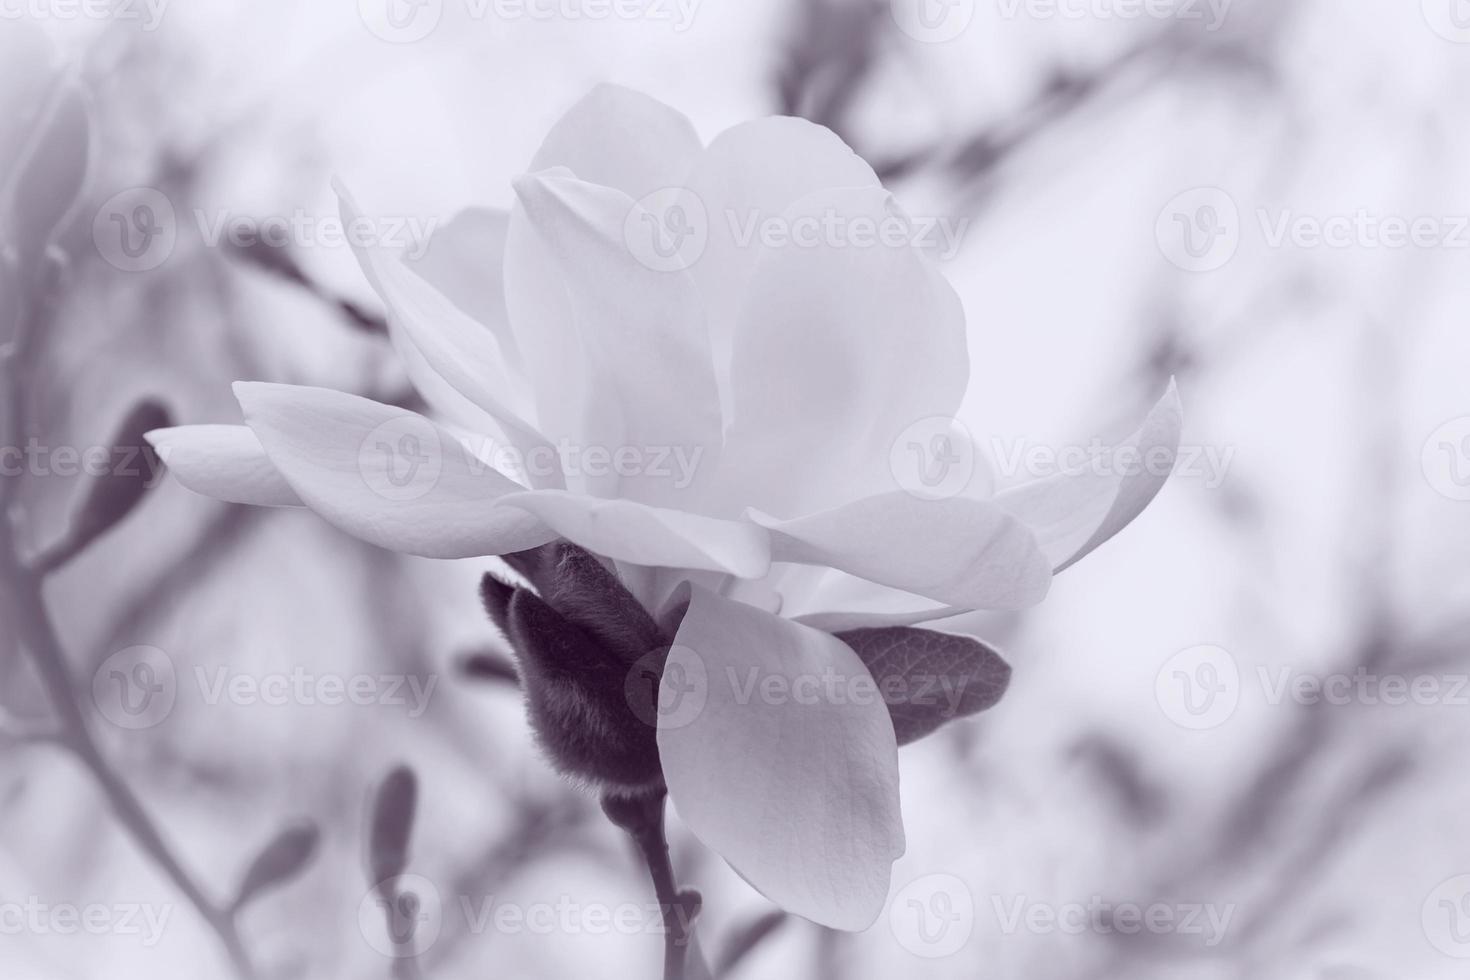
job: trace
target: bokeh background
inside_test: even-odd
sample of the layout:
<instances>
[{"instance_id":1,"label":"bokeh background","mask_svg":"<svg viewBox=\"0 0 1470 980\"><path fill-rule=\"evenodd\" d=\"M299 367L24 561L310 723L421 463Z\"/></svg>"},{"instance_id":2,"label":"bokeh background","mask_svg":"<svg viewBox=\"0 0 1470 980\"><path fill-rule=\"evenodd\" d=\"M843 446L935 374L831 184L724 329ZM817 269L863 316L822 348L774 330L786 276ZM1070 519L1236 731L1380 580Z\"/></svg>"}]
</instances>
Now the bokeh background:
<instances>
[{"instance_id":1,"label":"bokeh background","mask_svg":"<svg viewBox=\"0 0 1470 980\"><path fill-rule=\"evenodd\" d=\"M381 314L348 249L294 239L288 248L212 244L208 221L332 218L339 175L378 212L444 218L468 203L502 206L549 125L596 82L618 81L678 106L706 139L747 117L793 112L830 125L873 164L911 212L965 224L959 250L943 263L967 310L973 381L963 420L989 455L1020 446L1063 448L1127 432L1173 375L1187 412L1181 470L1136 525L1057 581L1048 602L1028 614L968 622L1008 652L1016 677L1001 706L902 752L908 854L895 866L893 908L864 934L838 935L779 915L673 821L675 865L707 897L700 942L731 977L1215 980L1429 980L1464 976L1470 954L1470 878L1465 747L1470 744L1470 334L1465 324L1470 204L1470 7L1461 0L1072 0L705 0L610 7L390 0L190 0L114 7L33 0L0 8L6 166L36 130L34 107L62 81L84 90L92 127L89 177L51 249L64 263L26 381L34 435L47 446L104 446L130 405L153 396L181 422L238 422L228 383L240 378L318 385L399 401L410 392L379 328ZM322 842L306 872L248 906L240 938L263 977L373 978L392 974L364 864L367 799L392 764L412 764L422 783L411 869L441 901L423 977L654 977L660 939L598 915L653 901L640 864L588 799L550 773L529 738L513 686L462 678L455 663L469 651L501 652L474 598L483 562L441 563L386 554L342 536L308 514L231 507L162 482L125 521L50 578L46 601L101 748L204 889L222 899L281 826L315 820ZM26 731L52 714L10 625L0 627L0 910L0 974L19 980L229 975L221 941L117 820L85 767ZM142 727L119 726L92 689L111 656L142 644L163 651L179 676L172 708ZM136 188L153 188L175 209L177 240L156 267L129 272L100 241ZM413 679L369 705L205 696L221 676L259 682L302 669L312 677ZM55 539L82 491L78 480L34 472L15 479L20 535L30 549ZM16 909L100 906L97 930L16 925ZM1282 696L1279 685L1356 678L1347 697ZM495 924L498 908L559 910L549 926ZM1175 924L1127 931L1129 902ZM14 54L38 30L52 49L47 62ZM1392 702L1391 677L1433 692ZM8 175L6 207L23 211ZM8 310L25 287L6 281Z\"/></svg>"}]
</instances>

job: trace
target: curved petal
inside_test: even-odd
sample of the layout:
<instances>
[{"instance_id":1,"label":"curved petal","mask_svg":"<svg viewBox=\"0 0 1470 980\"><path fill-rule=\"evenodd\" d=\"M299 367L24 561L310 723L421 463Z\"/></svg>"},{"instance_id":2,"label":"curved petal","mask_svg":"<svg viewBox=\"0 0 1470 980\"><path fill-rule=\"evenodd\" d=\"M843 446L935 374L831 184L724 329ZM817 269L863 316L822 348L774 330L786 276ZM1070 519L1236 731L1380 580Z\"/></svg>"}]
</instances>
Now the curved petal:
<instances>
[{"instance_id":1,"label":"curved petal","mask_svg":"<svg viewBox=\"0 0 1470 980\"><path fill-rule=\"evenodd\" d=\"M522 489L471 453L449 433L421 415L329 389L257 383L235 383L235 391L249 424L272 462L303 503L342 531L386 549L427 557L456 558L501 554L531 548L555 539L555 533L525 512L497 506L497 498Z\"/></svg>"},{"instance_id":2,"label":"curved petal","mask_svg":"<svg viewBox=\"0 0 1470 980\"><path fill-rule=\"evenodd\" d=\"M660 272L640 262L629 248L625 228L642 228L643 209L621 191L576 179L564 170L524 176L513 185L531 225L554 259L585 351L597 367L581 452L597 448L611 455L624 451L632 465L588 481L588 492L600 497L617 497L691 510L716 467L723 436L718 394L700 300L691 280L682 271ZM674 466L654 466L653 457L690 461L689 482L682 482Z\"/></svg>"},{"instance_id":3,"label":"curved petal","mask_svg":"<svg viewBox=\"0 0 1470 980\"><path fill-rule=\"evenodd\" d=\"M737 318L760 256L757 228L761 222L780 218L794 203L810 194L831 188L875 187L880 183L873 169L828 128L794 117L771 117L744 122L719 134L694 164L686 182L687 192L709 227L702 255L689 268L705 300L712 346L722 371L727 410L729 406L728 373Z\"/></svg>"},{"instance_id":4,"label":"curved petal","mask_svg":"<svg viewBox=\"0 0 1470 980\"><path fill-rule=\"evenodd\" d=\"M605 500L551 489L513 494L502 498L502 505L531 513L564 537L602 556L645 566L714 571L750 578L765 575L770 563L770 545L766 531L753 525L622 500Z\"/></svg>"},{"instance_id":5,"label":"curved petal","mask_svg":"<svg viewBox=\"0 0 1470 980\"><path fill-rule=\"evenodd\" d=\"M580 179L620 190L635 199L681 182L702 150L702 143L686 115L643 93L614 84L600 84L574 105L554 124L533 158L530 171L566 166Z\"/></svg>"},{"instance_id":6,"label":"curved petal","mask_svg":"<svg viewBox=\"0 0 1470 980\"><path fill-rule=\"evenodd\" d=\"M835 637L695 588L661 680L658 746L670 794L682 819L702 842L722 855L740 875L779 906L834 929L861 930L875 921L887 898L892 862L905 850L898 795L897 743L887 707L862 660ZM663 692L683 696L683 703L671 702Z\"/></svg>"},{"instance_id":7,"label":"curved petal","mask_svg":"<svg viewBox=\"0 0 1470 980\"><path fill-rule=\"evenodd\" d=\"M1022 523L989 502L961 497L928 501L901 491L863 499L831 510L784 522L753 511L750 518L772 531L772 555L775 560L829 566L878 583L966 609L1017 609L1043 600L1050 586L1051 570L1031 533Z\"/></svg>"},{"instance_id":8,"label":"curved petal","mask_svg":"<svg viewBox=\"0 0 1470 980\"><path fill-rule=\"evenodd\" d=\"M531 395L521 374L511 363L496 336L384 247L353 241L353 251L369 281L388 307L391 337L416 387L433 406L474 432L501 431L523 459L550 446L535 426ZM364 219L350 193L340 183L337 187L344 226L351 228ZM559 473L536 477L545 485L558 486Z\"/></svg>"},{"instance_id":9,"label":"curved petal","mask_svg":"<svg viewBox=\"0 0 1470 980\"><path fill-rule=\"evenodd\" d=\"M551 130L528 168L531 172L566 166L578 179L618 189L635 200L663 187L679 185L702 148L691 124L682 114L645 95L615 86L602 84L570 109ZM580 441L589 405L597 405L588 390L595 373L581 343L562 277L556 271L554 256L531 228L524 209L519 203L512 209L505 254L504 273L506 303L516 343L535 393L539 428L554 440Z\"/></svg>"},{"instance_id":10,"label":"curved petal","mask_svg":"<svg viewBox=\"0 0 1470 980\"><path fill-rule=\"evenodd\" d=\"M964 315L958 298L931 259L906 237L912 228L886 192L877 187L826 191L811 195L786 212L783 220L794 236L790 244L763 248L734 339L731 379L733 417L727 431L725 456L728 479L743 502L786 518L901 487L892 465L892 451L905 431L925 419L954 416L969 380Z\"/></svg>"},{"instance_id":11,"label":"curved petal","mask_svg":"<svg viewBox=\"0 0 1470 980\"><path fill-rule=\"evenodd\" d=\"M1058 573L1100 546L1137 517L1160 490L1173 469L1182 429L1182 411L1176 384L1171 380L1165 393L1148 414L1140 429L1104 456L1114 464L1105 471L1055 475L1003 491L993 499L997 505L1029 526Z\"/></svg>"},{"instance_id":12,"label":"curved petal","mask_svg":"<svg viewBox=\"0 0 1470 980\"><path fill-rule=\"evenodd\" d=\"M503 264L509 220L509 211L471 206L457 213L450 222L437 228L430 237L424 254L416 257L406 256L404 260L411 269L494 335L511 364L517 361L505 306L503 280Z\"/></svg>"},{"instance_id":13,"label":"curved petal","mask_svg":"<svg viewBox=\"0 0 1470 980\"><path fill-rule=\"evenodd\" d=\"M152 430L144 435L179 483L193 492L229 502L268 506L303 506L301 500L271 462L254 433L244 425L189 425Z\"/></svg>"}]
</instances>

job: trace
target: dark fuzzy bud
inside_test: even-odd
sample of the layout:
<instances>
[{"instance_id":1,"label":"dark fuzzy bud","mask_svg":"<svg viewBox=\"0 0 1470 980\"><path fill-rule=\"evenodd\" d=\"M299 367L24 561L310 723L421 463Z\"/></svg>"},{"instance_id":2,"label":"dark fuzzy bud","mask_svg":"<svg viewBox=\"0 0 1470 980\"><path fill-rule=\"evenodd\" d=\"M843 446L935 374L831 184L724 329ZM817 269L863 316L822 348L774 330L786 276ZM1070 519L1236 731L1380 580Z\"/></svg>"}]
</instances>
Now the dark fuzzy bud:
<instances>
[{"instance_id":1,"label":"dark fuzzy bud","mask_svg":"<svg viewBox=\"0 0 1470 980\"><path fill-rule=\"evenodd\" d=\"M549 556L538 587L545 601L564 616L581 627L626 664L632 664L654 648L668 643L651 616L613 573L592 552L567 542L558 542Z\"/></svg>"},{"instance_id":2,"label":"dark fuzzy bud","mask_svg":"<svg viewBox=\"0 0 1470 980\"><path fill-rule=\"evenodd\" d=\"M640 718L627 698L629 666L591 634L529 590L516 589L507 607L507 633L519 660L531 724L545 750L561 770L604 787L630 791L663 785L656 740L656 729Z\"/></svg>"},{"instance_id":3,"label":"dark fuzzy bud","mask_svg":"<svg viewBox=\"0 0 1470 980\"><path fill-rule=\"evenodd\" d=\"M508 619L508 609L515 587L504 582L491 573L485 573L480 582L480 594L482 603L489 617L503 635L509 636Z\"/></svg>"}]
</instances>

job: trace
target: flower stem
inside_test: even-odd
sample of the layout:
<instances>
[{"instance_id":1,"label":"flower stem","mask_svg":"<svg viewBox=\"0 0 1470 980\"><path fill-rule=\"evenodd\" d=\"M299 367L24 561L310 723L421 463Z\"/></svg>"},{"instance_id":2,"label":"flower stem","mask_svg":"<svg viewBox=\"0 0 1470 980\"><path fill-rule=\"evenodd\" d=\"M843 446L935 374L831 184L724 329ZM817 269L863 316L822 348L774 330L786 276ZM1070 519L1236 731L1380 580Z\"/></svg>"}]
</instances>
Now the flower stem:
<instances>
[{"instance_id":1,"label":"flower stem","mask_svg":"<svg viewBox=\"0 0 1470 980\"><path fill-rule=\"evenodd\" d=\"M631 797L607 795L602 802L604 811L612 822L630 835L648 867L662 915L665 947L663 980L690 980L689 965L694 922L701 908L701 897L697 891L678 889L671 862L665 827L665 808L666 790L660 789L655 792Z\"/></svg>"}]
</instances>

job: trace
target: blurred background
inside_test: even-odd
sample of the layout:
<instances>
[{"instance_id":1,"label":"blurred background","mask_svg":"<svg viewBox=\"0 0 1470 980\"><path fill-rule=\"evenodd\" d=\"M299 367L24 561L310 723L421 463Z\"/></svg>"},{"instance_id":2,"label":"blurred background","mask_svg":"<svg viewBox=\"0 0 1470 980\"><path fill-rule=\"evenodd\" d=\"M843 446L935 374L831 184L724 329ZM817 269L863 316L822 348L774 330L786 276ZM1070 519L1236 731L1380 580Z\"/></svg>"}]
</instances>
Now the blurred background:
<instances>
[{"instance_id":1,"label":"blurred background","mask_svg":"<svg viewBox=\"0 0 1470 980\"><path fill-rule=\"evenodd\" d=\"M51 448L50 462L6 476L22 552L46 554L89 492L53 449L107 447L134 406L152 398L180 422L239 422L229 383L237 378L326 386L400 403L411 396L350 250L308 234L337 213L329 181L339 175L376 211L445 220L466 203L503 206L551 122L598 81L642 89L688 113L703 137L760 114L799 114L830 126L871 163L912 214L942 217L962 232L943 265L967 310L973 381L962 419L1005 480L1018 448L1068 448L1129 432L1173 375L1187 419L1178 473L1138 523L1058 581L1037 610L968 623L1007 652L1016 674L1002 705L901 753L908 852L895 867L892 907L867 933L841 935L780 915L673 821L675 867L707 899L699 940L726 977L1212 980L1423 980L1465 976L1470 949L1470 845L1463 749L1470 741L1470 333L1464 326L1470 223L1470 137L1462 95L1470 78L1470 5L1461 0L658 0L225 2L0 2L0 157L8 344L23 308L36 322L20 398L6 398L7 438ZM364 863L368 799L393 764L410 763L421 781L410 866L432 919L416 969L426 978L655 977L661 954L645 871L589 799L553 775L533 747L513 685L463 677L466 653L503 654L474 596L484 562L442 563L390 555L349 539L307 513L226 506L163 481L120 523L48 577L45 606L102 760L92 767L49 742L55 688L0 626L0 973L17 980L230 975L231 949L263 978L400 977ZM222 908L266 843L305 820L320 830L311 862L222 925L180 889L181 875ZM117 663L173 675L168 705L139 717L110 690ZM118 227L151 215L169 226L164 251L130 255ZM217 234L297 221L284 243ZM358 699L331 698L321 679L367 683ZM118 792L135 796L141 813L119 820Z\"/></svg>"}]
</instances>

